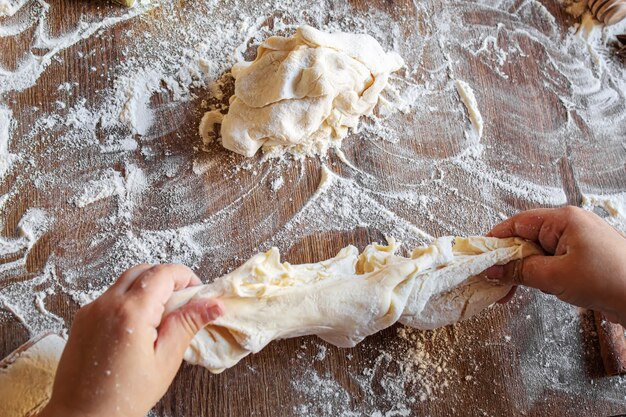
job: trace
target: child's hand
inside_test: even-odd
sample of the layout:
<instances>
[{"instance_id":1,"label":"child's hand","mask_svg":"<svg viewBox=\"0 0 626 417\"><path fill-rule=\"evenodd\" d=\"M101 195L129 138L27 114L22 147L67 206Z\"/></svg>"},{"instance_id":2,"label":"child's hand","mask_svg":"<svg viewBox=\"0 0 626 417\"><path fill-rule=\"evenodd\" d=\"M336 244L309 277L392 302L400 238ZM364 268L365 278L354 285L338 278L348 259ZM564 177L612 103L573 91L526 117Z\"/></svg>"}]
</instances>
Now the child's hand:
<instances>
[{"instance_id":1,"label":"child's hand","mask_svg":"<svg viewBox=\"0 0 626 417\"><path fill-rule=\"evenodd\" d=\"M180 366L184 352L195 334L203 327L222 314L221 305L217 300L206 300L188 304L162 318L165 304L173 291L201 283L198 277L187 267L180 265L138 265L128 270L97 300L79 310L71 327L69 339L60 361L50 402L41 413L39 417L143 417L162 396L166 391Z\"/></svg>"},{"instance_id":2,"label":"child's hand","mask_svg":"<svg viewBox=\"0 0 626 417\"><path fill-rule=\"evenodd\" d=\"M602 312L609 320L626 324L626 239L597 215L575 207L565 207L556 209L538 209L520 213L496 226L488 235L501 238L518 236L538 243L550 256L534 256L502 266L494 266L485 272L489 278L516 285L524 285L540 289L544 292L555 295L562 300L572 304Z\"/></svg>"}]
</instances>

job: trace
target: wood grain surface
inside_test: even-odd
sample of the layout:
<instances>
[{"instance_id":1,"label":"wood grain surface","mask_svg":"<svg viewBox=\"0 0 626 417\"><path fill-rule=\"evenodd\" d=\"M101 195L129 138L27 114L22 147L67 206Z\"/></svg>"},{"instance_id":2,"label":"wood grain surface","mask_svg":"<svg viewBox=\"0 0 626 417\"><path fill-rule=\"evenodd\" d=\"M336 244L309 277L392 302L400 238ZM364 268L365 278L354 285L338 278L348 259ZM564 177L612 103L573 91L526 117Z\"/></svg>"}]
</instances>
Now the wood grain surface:
<instances>
[{"instance_id":1,"label":"wood grain surface","mask_svg":"<svg viewBox=\"0 0 626 417\"><path fill-rule=\"evenodd\" d=\"M584 386L606 383L591 313L580 312L583 325L568 343L581 345L582 355L567 362L576 364L554 375L555 384L582 388L568 392L551 388L532 393L525 384L520 356L543 354L530 348L531 338L552 336L539 322L554 313L554 301L533 291L521 291L521 296L509 305L495 308L465 323L419 335L433 361L445 360L454 371L447 388L420 401L415 387L415 401L411 405L411 415L447 416L452 415L606 416L626 413L625 397L586 391ZM327 391L316 401L293 385L310 369L327 378L315 382L320 393L329 379L351 395L348 400L358 411L361 403L372 404L371 409L391 410L393 405L374 375L372 390L364 391L355 381L355 376L374 366L382 348L400 355L412 342L398 339L398 325L370 337L353 349L339 349L310 337L276 342L220 375L213 375L203 368L184 364L169 390L153 411L155 416L252 416L341 415L331 407L334 398ZM538 58L531 65L505 68L511 77L504 81L469 57L464 79L473 79L488 126L491 147L502 146L491 158L507 161L506 150L514 147L519 157L508 169L539 184L562 187L570 204L581 204L580 180L608 192L626 189L623 150L603 146L602 138L593 138L591 131L574 145L563 143L548 156L537 143L542 140L541 135L526 138L511 129L497 93L518 82L530 86L526 96L507 103L511 110L533 122L538 132L551 132L567 121L564 106L552 95L544 94L543 80L545 67L541 45L521 39L524 50ZM50 65L34 87L2 97L20 118L11 146L41 149L37 164L50 172L73 164L82 175L101 168L105 162L88 153L46 156L44 151L61 133L40 138L36 144L22 141L36 117L35 107L44 111L53 111L59 83L76 79L76 96L96 101L100 91L111 86L112 79L92 75L89 70L125 60L125 31L150 31L150 19L136 19L108 28L103 36L91 37L60 53L58 64ZM202 276L215 276L235 266L257 250L258 243L270 238L275 228L294 216L318 187L320 160L308 159L301 166L287 167L286 176L295 180L301 169L315 173L298 182L298 189L282 190L274 195L254 194L243 205L229 236L224 236L240 259L203 259L198 269ZM194 157L227 165L232 157L218 146L203 157L194 154L200 110L197 99L183 106L160 108L156 130L170 133L155 136L151 144L156 156L149 160L136 153L143 166L168 163L168 156L190 160ZM184 186L192 195L203 195L210 188L221 197L198 204L198 211L188 216L200 219L229 203L228 183L219 172L207 172L203 178L164 179L159 193L154 193L143 217L135 221L152 230L186 223L175 210L170 209L167 193ZM20 277L0 277L0 286L32 278L42 271L51 255L62 256L69 246L63 242L84 241L97 229L96 221L114 210L113 204L104 203L71 212L62 227L40 239L27 258L26 274ZM360 248L384 237L377 229L364 227L349 231L302 233L303 238L284 249L284 257L293 263L316 261L332 256L337 250L351 243ZM375 153L358 141L354 133L344 142L345 157L381 177L396 169L404 182L417 182L432 173L422 167L392 167L392 161ZM2 213L3 236L15 236L17 224L27 208L64 204L71 196L63 187L51 195L43 195L31 184L20 183L20 193ZM59 34L72 28L83 13L104 14L114 6L105 2L51 1L52 30ZM406 144L425 157L441 158L455 153L459 146L452 137L464 135L460 126L455 133L419 132ZM349 3L357 10L378 9L395 18L408 17L420 24L403 27L406 33L423 30L429 17L416 12L410 1L353 1ZM30 338L29 333L10 311L0 309L0 358ZM17 66L30 37L26 36L0 38L0 52L5 68ZM46 306L70 325L78 305L70 296L60 293L46 298ZM573 24L573 18L560 9L558 2L542 2L565 29ZM532 208L534 204L504 193L494 196L517 210ZM433 213L454 223L455 201L452 196ZM477 215L465 228L479 234L487 231L486 220ZM257 178L244 170L237 177L239 187L253 186ZM0 195L14 187L20 174L15 172L0 185ZM461 191L472 201L482 201L479 191L468 186ZM435 221L426 229L437 236L448 231ZM82 254L85 263L99 257L99 250ZM601 167L594 158L584 157L595 151L605 156ZM338 173L342 173L339 158L333 154L329 159ZM427 2L433 11L443 6L441 1ZM154 99L154 106L169 102L166 96ZM326 351L323 361L316 359L322 346ZM441 57L434 53L431 58L434 68ZM75 53L84 51L86 58L78 61ZM586 140L593 141L593 147L578 146ZM417 218L417 213L402 213L409 219ZM180 8L194 7L189 2L180 2ZM567 380L582 373L585 380ZM381 144L391 150L398 144ZM385 372L394 374L390 366Z\"/></svg>"}]
</instances>

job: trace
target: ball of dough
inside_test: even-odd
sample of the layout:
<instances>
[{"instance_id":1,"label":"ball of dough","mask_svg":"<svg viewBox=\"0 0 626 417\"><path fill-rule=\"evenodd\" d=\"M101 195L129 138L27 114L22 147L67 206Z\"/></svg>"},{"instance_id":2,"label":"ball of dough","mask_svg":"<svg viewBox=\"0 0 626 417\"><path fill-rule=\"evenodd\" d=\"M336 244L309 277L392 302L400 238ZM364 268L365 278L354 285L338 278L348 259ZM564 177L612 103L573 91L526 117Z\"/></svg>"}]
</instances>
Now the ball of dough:
<instances>
[{"instance_id":1,"label":"ball of dough","mask_svg":"<svg viewBox=\"0 0 626 417\"><path fill-rule=\"evenodd\" d=\"M371 114L378 101L380 94L387 84L389 75L404 65L402 58L394 52L386 53L375 39L366 34L324 33L308 25L298 28L293 37L270 37L258 49L257 57L254 61L237 64L231 69L235 80L235 93L231 99L229 111L224 117L221 128L222 143L225 148L249 157L253 156L261 147L287 149L295 153L314 154L326 152L329 146L338 145L347 134L348 129L356 127L360 116Z\"/></svg>"}]
</instances>

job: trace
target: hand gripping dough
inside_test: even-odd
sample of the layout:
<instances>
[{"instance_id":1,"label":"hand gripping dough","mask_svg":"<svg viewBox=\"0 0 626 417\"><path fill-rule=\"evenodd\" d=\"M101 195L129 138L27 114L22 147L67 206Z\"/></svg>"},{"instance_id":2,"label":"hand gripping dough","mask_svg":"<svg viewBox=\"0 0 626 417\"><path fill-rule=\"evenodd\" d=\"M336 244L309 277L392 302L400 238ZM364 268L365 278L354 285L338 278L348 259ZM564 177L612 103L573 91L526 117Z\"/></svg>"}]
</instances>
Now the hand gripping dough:
<instances>
[{"instance_id":1,"label":"hand gripping dough","mask_svg":"<svg viewBox=\"0 0 626 417\"><path fill-rule=\"evenodd\" d=\"M231 98L230 109L223 119L221 129L222 143L225 148L249 157L253 156L261 146L295 148L300 152L308 154L325 152L333 140L339 143L347 134L348 128L357 127L359 116L371 114L378 101L381 92L387 84L390 73L399 70L404 64L402 58L394 52L386 53L375 39L365 34L325 33L308 26L301 26L291 38L275 36L269 38L259 46L256 59L251 62L237 63L231 71L235 79L235 93Z\"/></svg>"},{"instance_id":2,"label":"hand gripping dough","mask_svg":"<svg viewBox=\"0 0 626 417\"><path fill-rule=\"evenodd\" d=\"M339 347L353 347L367 336L398 322L421 329L430 329L454 323L472 316L506 295L511 287L495 285L476 275L491 266L542 253L534 244L517 238L501 239L481 237L460 238L444 237L434 241L432 245L415 249L409 259L395 254L397 246L391 238L388 245L371 244L360 255L354 246L345 247L334 258L313 264L292 265L280 262L280 255L276 248L254 256L237 269L210 284L186 289L175 293L166 305L165 314L194 299L203 297L218 298L224 303L226 313L197 334L185 354L187 362L202 365L216 374L232 366L249 354L258 352L273 340L313 334Z\"/></svg>"}]
</instances>

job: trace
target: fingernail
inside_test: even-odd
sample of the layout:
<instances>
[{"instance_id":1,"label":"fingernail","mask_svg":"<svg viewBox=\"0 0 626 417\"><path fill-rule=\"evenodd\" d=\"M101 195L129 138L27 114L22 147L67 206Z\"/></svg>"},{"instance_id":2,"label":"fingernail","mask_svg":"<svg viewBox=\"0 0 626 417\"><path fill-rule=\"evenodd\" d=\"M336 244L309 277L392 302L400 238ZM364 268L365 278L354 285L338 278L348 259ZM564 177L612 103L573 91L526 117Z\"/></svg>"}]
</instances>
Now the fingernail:
<instances>
[{"instance_id":1,"label":"fingernail","mask_svg":"<svg viewBox=\"0 0 626 417\"><path fill-rule=\"evenodd\" d=\"M498 281L502 280L504 277L504 266L502 265L495 265L491 267L484 271L484 276L488 279Z\"/></svg>"},{"instance_id":2,"label":"fingernail","mask_svg":"<svg viewBox=\"0 0 626 417\"><path fill-rule=\"evenodd\" d=\"M208 308L208 312L211 318L211 320L213 320L223 315L223 309L221 305L221 303L216 303L212 302L207 306Z\"/></svg>"}]
</instances>

